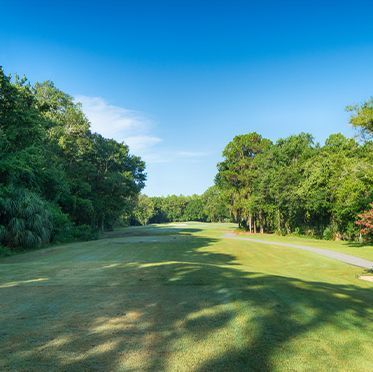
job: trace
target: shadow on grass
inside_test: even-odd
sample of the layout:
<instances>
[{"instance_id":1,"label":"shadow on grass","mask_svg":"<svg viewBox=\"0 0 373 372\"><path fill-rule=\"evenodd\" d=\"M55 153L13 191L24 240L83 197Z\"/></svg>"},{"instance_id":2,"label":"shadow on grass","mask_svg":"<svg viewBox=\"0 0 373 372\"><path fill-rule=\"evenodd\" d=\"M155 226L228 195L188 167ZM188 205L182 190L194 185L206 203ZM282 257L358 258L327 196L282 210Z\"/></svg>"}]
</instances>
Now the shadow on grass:
<instances>
[{"instance_id":1,"label":"shadow on grass","mask_svg":"<svg viewBox=\"0 0 373 372\"><path fill-rule=\"evenodd\" d=\"M349 241L345 243L347 244L346 245L350 247L359 248L373 247L373 243L367 243L369 242L362 243L350 241Z\"/></svg>"},{"instance_id":2,"label":"shadow on grass","mask_svg":"<svg viewBox=\"0 0 373 372\"><path fill-rule=\"evenodd\" d=\"M287 342L327 323L343 331L352 325L345 323L353 313L353 326L363 332L370 314L368 305L373 303L372 290L354 286L302 281L297 279L248 271L237 263L233 255L212 252L208 248L217 241L211 238L191 236L189 229L172 229L177 239L174 243L165 245L166 241L123 245L124 261L105 262L102 267L105 273L92 279L88 269L85 283L68 278L65 285L53 285L53 277L39 285L0 288L1 307L0 326L0 370L138 370L159 371L170 369L175 363L187 370L211 371L226 370L246 370L273 371L273 357ZM126 256L131 257L131 262L126 261ZM318 353L316 341L314 353Z\"/></svg>"},{"instance_id":3,"label":"shadow on grass","mask_svg":"<svg viewBox=\"0 0 373 372\"><path fill-rule=\"evenodd\" d=\"M146 226L132 226L109 232L105 232L102 237L105 238L115 238L131 236L143 236L164 235L185 234L189 234L201 231L201 229L196 228L182 227L164 226L148 225Z\"/></svg>"}]
</instances>

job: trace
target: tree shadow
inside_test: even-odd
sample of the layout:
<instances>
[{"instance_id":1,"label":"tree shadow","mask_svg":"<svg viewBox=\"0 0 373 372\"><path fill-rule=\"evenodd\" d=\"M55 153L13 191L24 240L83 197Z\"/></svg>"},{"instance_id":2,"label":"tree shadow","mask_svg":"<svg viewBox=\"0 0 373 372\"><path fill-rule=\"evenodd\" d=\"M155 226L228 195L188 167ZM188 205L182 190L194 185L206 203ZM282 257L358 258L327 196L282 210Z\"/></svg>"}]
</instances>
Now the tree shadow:
<instances>
[{"instance_id":1,"label":"tree shadow","mask_svg":"<svg viewBox=\"0 0 373 372\"><path fill-rule=\"evenodd\" d=\"M349 241L345 243L349 247L360 248L373 247L373 243L369 242L360 243L360 242Z\"/></svg>"},{"instance_id":2,"label":"tree shadow","mask_svg":"<svg viewBox=\"0 0 373 372\"><path fill-rule=\"evenodd\" d=\"M167 226L151 225L147 225L145 226L132 226L124 228L117 230L105 232L102 237L107 239L131 236L142 236L165 235L186 234L190 234L202 231L202 229L196 228Z\"/></svg>"},{"instance_id":3,"label":"tree shadow","mask_svg":"<svg viewBox=\"0 0 373 372\"><path fill-rule=\"evenodd\" d=\"M2 315L0 317L0 369L33 370L138 370L159 371L172 369L176 362L180 369L204 371L235 370L271 371L275 367L273 357L283 349L288 342L324 325L332 325L341 331L352 326L366 332L367 321L372 317L373 290L355 286L308 281L250 271L238 263L234 255L216 252L211 249L217 239L190 235L190 231L172 229L177 242L167 245L166 236L157 241L139 240L142 244L112 241L113 247L122 244L126 260L107 259L87 268L85 273L68 279L63 284L52 276L40 283L0 289Z\"/></svg>"}]
</instances>

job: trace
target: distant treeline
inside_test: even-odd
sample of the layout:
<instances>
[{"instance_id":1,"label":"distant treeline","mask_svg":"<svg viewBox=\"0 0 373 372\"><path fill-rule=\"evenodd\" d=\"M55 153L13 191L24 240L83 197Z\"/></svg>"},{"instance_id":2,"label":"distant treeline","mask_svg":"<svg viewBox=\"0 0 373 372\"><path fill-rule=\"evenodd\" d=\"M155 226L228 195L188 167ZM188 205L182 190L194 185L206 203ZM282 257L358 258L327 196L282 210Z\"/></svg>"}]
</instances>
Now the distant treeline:
<instances>
[{"instance_id":1,"label":"distant treeline","mask_svg":"<svg viewBox=\"0 0 373 372\"><path fill-rule=\"evenodd\" d=\"M214 185L201 196L196 195L189 197L182 196L152 197L141 196L133 218L142 224L192 220L199 221L236 221L240 227L250 232L275 232L283 234L303 234L330 239L358 239L363 234L368 240L372 238L373 226L373 213L370 204L373 199L373 99L361 105L347 108L353 112L350 123L359 129L360 139L347 138L341 134L330 135L323 146L315 143L311 135L304 133L281 139L274 143L256 133L252 133L236 136L224 149L222 162L218 164L218 171Z\"/></svg>"},{"instance_id":2,"label":"distant treeline","mask_svg":"<svg viewBox=\"0 0 373 372\"><path fill-rule=\"evenodd\" d=\"M130 155L127 146L92 132L88 120L84 115L79 104L75 103L73 98L56 88L52 82L37 83L32 85L25 80L17 77L10 79L0 67L0 246L31 248L49 242L91 238L100 230L111 227L121 215L131 215L138 195L145 183L144 163L139 157Z\"/></svg>"},{"instance_id":3,"label":"distant treeline","mask_svg":"<svg viewBox=\"0 0 373 372\"><path fill-rule=\"evenodd\" d=\"M138 202L131 220L133 224L139 223L144 225L150 223L181 222L186 221L215 222L223 222L230 221L231 219L227 203L220 189L215 186L211 186L204 194L200 195L185 196L181 195L173 195L161 197L149 197L145 195L140 195Z\"/></svg>"}]
</instances>

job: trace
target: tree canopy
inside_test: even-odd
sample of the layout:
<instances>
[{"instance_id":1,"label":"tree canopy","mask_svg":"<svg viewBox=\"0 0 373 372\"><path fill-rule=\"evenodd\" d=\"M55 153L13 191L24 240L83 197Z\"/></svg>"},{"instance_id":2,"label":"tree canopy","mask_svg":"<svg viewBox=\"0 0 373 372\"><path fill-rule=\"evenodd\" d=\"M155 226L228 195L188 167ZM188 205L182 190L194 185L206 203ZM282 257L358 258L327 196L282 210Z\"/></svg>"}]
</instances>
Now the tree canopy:
<instances>
[{"instance_id":1,"label":"tree canopy","mask_svg":"<svg viewBox=\"0 0 373 372\"><path fill-rule=\"evenodd\" d=\"M285 234L298 233L329 237L352 239L358 237L359 231L355 223L358 214L367 208L373 197L373 157L372 144L369 140L361 145L353 139L344 137L341 133L330 135L323 146L315 144L311 135L303 133L285 138L272 143L255 132L246 135L235 137L226 147L223 152L224 160L218 164L217 184L227 196L227 201L231 216L242 227L251 232L277 232Z\"/></svg>"},{"instance_id":2,"label":"tree canopy","mask_svg":"<svg viewBox=\"0 0 373 372\"><path fill-rule=\"evenodd\" d=\"M58 89L49 81L32 85L24 78L11 78L0 69L0 243L7 246L28 248L52 241L58 241L90 236L100 229L110 228L123 213L131 214L136 199L145 182L145 164L140 158L129 153L128 147L124 144L91 132L90 125L79 104L75 103L72 97Z\"/></svg>"},{"instance_id":3,"label":"tree canopy","mask_svg":"<svg viewBox=\"0 0 373 372\"><path fill-rule=\"evenodd\" d=\"M142 224L181 221L198 221L211 222L234 221L249 232L277 232L283 234L296 233L328 238L358 239L362 234L370 239L373 235L371 220L371 205L373 198L373 98L360 105L347 107L351 114L350 123L359 130L360 139L347 138L341 134L331 134L323 145L317 144L309 133L302 133L272 141L255 132L238 135L224 147L222 161L218 164L215 184L201 195L152 197L140 194L146 180L145 163L137 156L130 153L127 145L92 132L80 105L69 95L59 89L50 81L31 85L25 78L7 76L0 67L0 244L14 248L30 248L51 242L94 237L99 230L111 229L119 220Z\"/></svg>"}]
</instances>

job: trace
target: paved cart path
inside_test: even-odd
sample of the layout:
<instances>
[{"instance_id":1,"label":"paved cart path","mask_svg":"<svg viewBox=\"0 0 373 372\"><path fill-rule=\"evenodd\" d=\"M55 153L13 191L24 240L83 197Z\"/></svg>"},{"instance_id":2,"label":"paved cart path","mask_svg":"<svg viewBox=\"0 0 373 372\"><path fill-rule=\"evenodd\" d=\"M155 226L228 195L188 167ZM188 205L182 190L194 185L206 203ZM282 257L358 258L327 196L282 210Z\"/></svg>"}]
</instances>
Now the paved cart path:
<instances>
[{"instance_id":1,"label":"paved cart path","mask_svg":"<svg viewBox=\"0 0 373 372\"><path fill-rule=\"evenodd\" d=\"M373 268L373 261L366 260L361 258L325 249L318 248L302 245L287 243L250 238L240 237L235 234L231 233L224 234L224 238L228 238L232 239L243 240L270 245L274 245L288 247L299 249L311 252L325 256L331 258L356 266L364 268L369 269Z\"/></svg>"}]
</instances>

